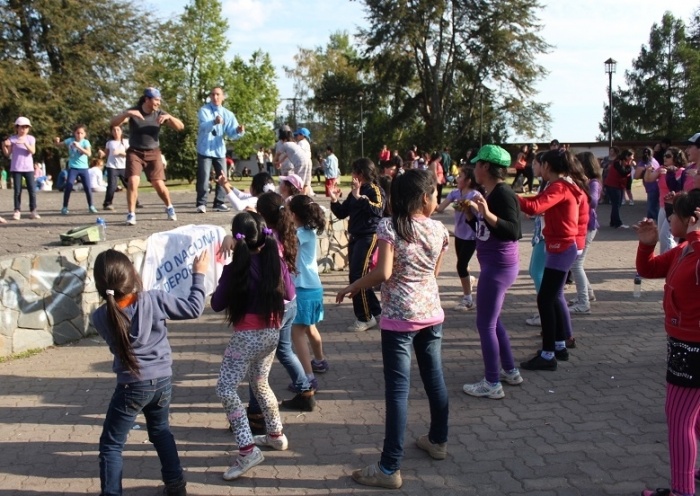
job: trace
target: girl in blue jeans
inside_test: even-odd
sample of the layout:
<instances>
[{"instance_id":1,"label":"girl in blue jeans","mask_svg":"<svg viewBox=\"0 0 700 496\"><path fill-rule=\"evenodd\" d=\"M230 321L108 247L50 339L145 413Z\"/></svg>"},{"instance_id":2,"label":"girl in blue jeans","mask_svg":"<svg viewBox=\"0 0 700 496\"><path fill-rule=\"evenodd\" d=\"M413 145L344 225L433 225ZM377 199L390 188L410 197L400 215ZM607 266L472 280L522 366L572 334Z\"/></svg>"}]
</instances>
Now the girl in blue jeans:
<instances>
[{"instance_id":1,"label":"girl in blue jeans","mask_svg":"<svg viewBox=\"0 0 700 496\"><path fill-rule=\"evenodd\" d=\"M123 446L139 412L145 416L149 438L154 445L161 463L162 478L165 484L164 494L174 496L186 496L186 485L175 442L169 426L169 406L172 394L172 353L167 336L166 319L179 320L197 318L202 314L204 303L204 277L208 264L207 251L194 259L192 285L188 299L178 298L163 291L143 291L140 277L128 257L122 253L111 249L99 254L95 262L94 277L97 290L105 302L92 314L92 321L101 337L105 340L114 356L112 369L117 375L117 385L107 412L99 445L101 496L122 495Z\"/></svg>"},{"instance_id":2,"label":"girl in blue jeans","mask_svg":"<svg viewBox=\"0 0 700 496\"><path fill-rule=\"evenodd\" d=\"M380 321L385 387L386 416L384 445L380 461L353 472L352 477L359 484L395 489L402 485L400 471L408 411L408 394L410 386L411 351L413 347L430 407L430 428L428 434L417 438L417 446L427 452L433 459L442 460L447 455L448 415L448 398L442 370L441 355L443 312L436 278L439 272L443 255L449 245L449 234L441 222L430 219L438 204L436 178L432 172L412 169L393 179L391 190L392 218L382 218L377 228L379 256L376 268L368 274L340 291L335 298L339 304L346 295L354 296L361 290L381 284L381 305L383 310Z\"/></svg>"}]
</instances>

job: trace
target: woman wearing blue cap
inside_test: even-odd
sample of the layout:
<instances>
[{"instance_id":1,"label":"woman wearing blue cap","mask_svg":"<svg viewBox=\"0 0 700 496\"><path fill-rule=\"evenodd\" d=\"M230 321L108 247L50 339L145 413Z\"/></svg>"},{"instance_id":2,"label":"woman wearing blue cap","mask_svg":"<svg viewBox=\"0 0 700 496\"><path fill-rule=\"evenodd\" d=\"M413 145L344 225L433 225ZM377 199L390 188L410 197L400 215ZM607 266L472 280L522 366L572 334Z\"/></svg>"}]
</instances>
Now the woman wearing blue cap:
<instances>
[{"instance_id":1,"label":"woman wearing blue cap","mask_svg":"<svg viewBox=\"0 0 700 496\"><path fill-rule=\"evenodd\" d=\"M516 194L504 183L511 160L510 153L495 145L484 145L471 162L476 164L475 171L476 180L485 189L485 196L475 198L473 202L479 211L475 216L471 208L465 209L467 221L476 233L476 253L481 269L478 285L476 311L476 323L480 338L486 377L476 383L463 385L463 391L468 395L498 399L505 397L501 381L514 385L522 383L523 379L515 365L508 334L500 318L506 292L515 281L519 271L519 258L518 241L522 236L520 222L520 209Z\"/></svg>"},{"instance_id":2,"label":"woman wearing blue cap","mask_svg":"<svg viewBox=\"0 0 700 496\"><path fill-rule=\"evenodd\" d=\"M159 144L159 136L160 128L164 124L176 131L184 130L184 124L178 119L160 109L161 103L161 95L158 89L150 87L145 89L144 93L135 106L128 109L113 118L110 122L111 126L120 126L127 122L129 123L129 147L126 153L126 173L128 184L127 193L128 213L126 221L128 225L136 225L135 209L138 196L138 191L141 171L145 172L147 178L165 205L168 219L176 221L177 217L170 198L169 192L165 184L165 169Z\"/></svg>"}]
</instances>

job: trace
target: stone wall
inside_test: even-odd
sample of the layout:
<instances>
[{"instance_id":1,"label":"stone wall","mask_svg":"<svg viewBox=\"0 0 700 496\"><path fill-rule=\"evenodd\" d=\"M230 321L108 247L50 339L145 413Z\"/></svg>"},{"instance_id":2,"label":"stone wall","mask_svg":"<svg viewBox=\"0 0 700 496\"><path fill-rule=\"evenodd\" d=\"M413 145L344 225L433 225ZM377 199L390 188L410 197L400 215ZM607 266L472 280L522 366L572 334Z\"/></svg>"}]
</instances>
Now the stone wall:
<instances>
[{"instance_id":1,"label":"stone wall","mask_svg":"<svg viewBox=\"0 0 700 496\"><path fill-rule=\"evenodd\" d=\"M58 248L36 254L20 254L0 260L0 357L75 341L95 332L89 321L90 313L101 304L92 275L95 260L98 254L110 248L127 253L138 269L142 267L146 246L146 239L137 239L124 242L105 242L94 245ZM318 257L319 271L344 270L347 266L347 253L346 222L329 218L329 231L320 237Z\"/></svg>"}]
</instances>

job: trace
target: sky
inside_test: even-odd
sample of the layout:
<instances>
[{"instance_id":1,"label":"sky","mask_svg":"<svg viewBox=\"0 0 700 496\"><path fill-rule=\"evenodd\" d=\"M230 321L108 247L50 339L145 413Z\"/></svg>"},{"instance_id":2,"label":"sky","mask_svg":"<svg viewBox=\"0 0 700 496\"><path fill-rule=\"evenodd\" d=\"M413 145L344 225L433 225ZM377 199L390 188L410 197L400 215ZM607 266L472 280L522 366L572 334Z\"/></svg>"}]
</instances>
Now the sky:
<instances>
[{"instance_id":1,"label":"sky","mask_svg":"<svg viewBox=\"0 0 700 496\"><path fill-rule=\"evenodd\" d=\"M608 99L608 76L604 70L604 61L611 57L618 62L616 72L613 76L613 88L625 87L624 75L640 52L642 45L647 44L652 25L660 22L665 11L670 10L672 14L688 23L693 11L700 7L700 0L673 0L667 3L656 0L542 0L544 6L539 15L543 28L540 34L552 47L549 53L540 55L536 61L549 72L537 85L537 101L550 103L551 124L548 139L557 139L561 142L592 142L600 133L598 124L603 118L604 106ZM293 96L292 81L284 76L283 66L293 66L298 47L313 48L326 45L331 34L338 31L356 32L359 26L366 26L362 2L346 0L306 0L299 5L279 0L222 0L222 14L229 22L228 38L231 43L230 58L236 53L246 59L258 48L269 53L277 71L281 99ZM190 0L150 0L158 16L165 19L181 14ZM515 136L512 141L530 141L533 137Z\"/></svg>"}]
</instances>

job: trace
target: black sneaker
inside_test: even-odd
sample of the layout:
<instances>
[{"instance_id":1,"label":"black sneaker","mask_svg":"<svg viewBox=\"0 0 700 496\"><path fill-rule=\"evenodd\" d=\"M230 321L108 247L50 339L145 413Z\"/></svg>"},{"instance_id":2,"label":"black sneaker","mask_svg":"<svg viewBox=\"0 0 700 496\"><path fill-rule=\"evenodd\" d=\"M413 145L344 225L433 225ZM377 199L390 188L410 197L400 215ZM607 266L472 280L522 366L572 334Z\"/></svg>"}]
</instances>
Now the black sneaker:
<instances>
[{"instance_id":1,"label":"black sneaker","mask_svg":"<svg viewBox=\"0 0 700 496\"><path fill-rule=\"evenodd\" d=\"M570 356L568 351L569 350L565 348L561 350L555 350L555 356L556 360L561 361L568 361ZM537 353L540 354L542 350L538 350Z\"/></svg>"},{"instance_id":2,"label":"black sneaker","mask_svg":"<svg viewBox=\"0 0 700 496\"><path fill-rule=\"evenodd\" d=\"M162 494L166 496L187 496L186 486L186 482L183 478L179 481L175 482L166 484Z\"/></svg>"},{"instance_id":3,"label":"black sneaker","mask_svg":"<svg viewBox=\"0 0 700 496\"><path fill-rule=\"evenodd\" d=\"M535 370L556 371L557 367L557 359L555 358L549 360L542 358L541 354L539 353L531 359L527 361L520 363L520 368L527 370Z\"/></svg>"},{"instance_id":4,"label":"black sneaker","mask_svg":"<svg viewBox=\"0 0 700 496\"><path fill-rule=\"evenodd\" d=\"M311 412L315 409L316 405L313 391L308 391L306 392L298 393L291 399L282 401L280 405L280 409L291 410L296 410L300 411Z\"/></svg>"}]
</instances>

